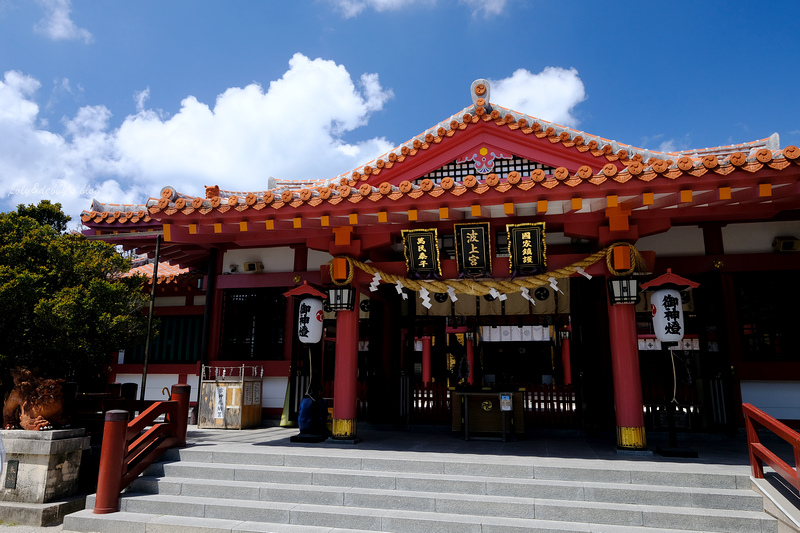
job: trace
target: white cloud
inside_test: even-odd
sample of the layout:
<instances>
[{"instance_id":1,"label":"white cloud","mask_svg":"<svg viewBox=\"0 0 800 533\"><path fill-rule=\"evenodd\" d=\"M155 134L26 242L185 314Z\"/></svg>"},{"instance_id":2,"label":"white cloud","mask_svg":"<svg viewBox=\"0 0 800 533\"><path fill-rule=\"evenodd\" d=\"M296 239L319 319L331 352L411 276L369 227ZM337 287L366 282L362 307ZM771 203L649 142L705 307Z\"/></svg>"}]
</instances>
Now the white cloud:
<instances>
[{"instance_id":1,"label":"white cloud","mask_svg":"<svg viewBox=\"0 0 800 533\"><path fill-rule=\"evenodd\" d=\"M352 18L358 15L367 8L371 8L378 12L391 11L395 11L414 4L421 3L428 5L433 4L434 0L428 0L423 2L423 0L329 0L339 12L340 10L345 18ZM505 0L490 0L493 2Z\"/></svg>"},{"instance_id":2,"label":"white cloud","mask_svg":"<svg viewBox=\"0 0 800 533\"><path fill-rule=\"evenodd\" d=\"M573 114L574 107L586 99L584 86L575 69L566 69L555 67L546 67L540 74L534 74L524 69L518 69L510 77L499 80L491 81L490 101L516 111L525 113L538 118L566 126L575 127L579 121Z\"/></svg>"},{"instance_id":3,"label":"white cloud","mask_svg":"<svg viewBox=\"0 0 800 533\"><path fill-rule=\"evenodd\" d=\"M120 166L124 174L144 177L158 187L169 184L186 193L202 194L201 184L214 185L241 190L264 190L269 176L288 179L333 178L338 173L353 168L391 148L391 144L381 138L348 145L340 139L341 135L367 123L370 113L382 108L391 93L381 88L375 74L362 77L363 90L359 93L344 66L320 59L311 60L297 53L290 61L290 68L281 79L271 82L266 91L258 84L229 89L217 97L213 108L191 96L184 99L180 111L165 120L152 111L142 111L126 119L116 135L120 157Z\"/></svg>"},{"instance_id":4,"label":"white cloud","mask_svg":"<svg viewBox=\"0 0 800 533\"><path fill-rule=\"evenodd\" d=\"M396 11L417 4L428 6L435 4L435 0L329 0L343 15L346 18L352 18L362 13L365 9L370 8L377 12ZM466 5L472 12L473 17L483 16L488 17L501 14L505 8L507 0L459 0L459 3Z\"/></svg>"},{"instance_id":5,"label":"white cloud","mask_svg":"<svg viewBox=\"0 0 800 533\"><path fill-rule=\"evenodd\" d=\"M44 197L63 204L65 211L74 217L89 206L93 197L106 202L140 203L168 184L187 194L204 196L204 184L239 190L264 190L269 176L287 179L332 178L380 155L394 146L382 137L347 143L340 136L368 123L370 114L381 109L393 93L381 87L377 74L364 74L356 84L343 65L295 54L283 76L265 88L257 84L225 90L211 106L190 95L184 99L178 112L170 116L146 107L149 88L134 95L137 112L125 118L119 129L110 128L111 112L103 106L83 106L73 118L63 119L63 135L44 130L38 118L39 108L34 98L40 82L13 70L0 83L0 171L0 207L5 211L20 203L36 203Z\"/></svg>"},{"instance_id":6,"label":"white cloud","mask_svg":"<svg viewBox=\"0 0 800 533\"><path fill-rule=\"evenodd\" d=\"M93 36L89 31L83 28L79 28L70 18L71 6L70 0L36 0L44 12L44 16L34 27L35 31L44 35L53 40L78 40L90 44L93 40Z\"/></svg>"},{"instance_id":7,"label":"white cloud","mask_svg":"<svg viewBox=\"0 0 800 533\"><path fill-rule=\"evenodd\" d=\"M661 133L648 136L643 136L638 142L637 148L649 149L660 152L677 152L689 150L697 148L692 141L691 134L686 134L680 138L667 138L666 134Z\"/></svg>"},{"instance_id":8,"label":"white cloud","mask_svg":"<svg viewBox=\"0 0 800 533\"><path fill-rule=\"evenodd\" d=\"M675 143L674 139L670 139L661 143L658 148L658 151L663 152L674 152L678 150Z\"/></svg>"},{"instance_id":9,"label":"white cloud","mask_svg":"<svg viewBox=\"0 0 800 533\"><path fill-rule=\"evenodd\" d=\"M147 88L134 94L134 99L136 106L137 112L141 112L145 110L145 102L149 99L150 95L150 89L148 86Z\"/></svg>"},{"instance_id":10,"label":"white cloud","mask_svg":"<svg viewBox=\"0 0 800 533\"><path fill-rule=\"evenodd\" d=\"M489 17L501 14L505 8L506 0L460 0L462 4L466 4L469 8L473 10L473 16L477 17L482 16Z\"/></svg>"},{"instance_id":11,"label":"white cloud","mask_svg":"<svg viewBox=\"0 0 800 533\"><path fill-rule=\"evenodd\" d=\"M110 175L114 170L114 138L107 132L109 113L105 107L87 107L80 110L74 119L64 121L67 137L45 130L38 117L39 107L33 99L41 84L33 78L14 71L8 71L0 83L0 136L4 141L0 146L0 203L5 211L21 203L37 203L42 198L62 203L67 213L74 217L82 209L88 207L91 198L88 191L94 188L99 177ZM123 193L117 199L126 199Z\"/></svg>"}]
</instances>

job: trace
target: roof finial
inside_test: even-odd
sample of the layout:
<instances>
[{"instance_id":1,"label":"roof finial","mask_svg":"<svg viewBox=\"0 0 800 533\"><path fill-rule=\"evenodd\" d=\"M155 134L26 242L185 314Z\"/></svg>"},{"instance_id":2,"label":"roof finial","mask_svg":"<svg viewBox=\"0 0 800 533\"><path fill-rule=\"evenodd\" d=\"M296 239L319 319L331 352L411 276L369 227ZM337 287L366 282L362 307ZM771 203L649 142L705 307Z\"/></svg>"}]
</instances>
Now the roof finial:
<instances>
[{"instance_id":1,"label":"roof finial","mask_svg":"<svg viewBox=\"0 0 800 533\"><path fill-rule=\"evenodd\" d=\"M473 103L476 107L483 107L488 110L490 99L490 84L488 80L484 79L478 79L473 82L470 90ZM482 99L485 102L480 106L478 104L478 99Z\"/></svg>"}]
</instances>

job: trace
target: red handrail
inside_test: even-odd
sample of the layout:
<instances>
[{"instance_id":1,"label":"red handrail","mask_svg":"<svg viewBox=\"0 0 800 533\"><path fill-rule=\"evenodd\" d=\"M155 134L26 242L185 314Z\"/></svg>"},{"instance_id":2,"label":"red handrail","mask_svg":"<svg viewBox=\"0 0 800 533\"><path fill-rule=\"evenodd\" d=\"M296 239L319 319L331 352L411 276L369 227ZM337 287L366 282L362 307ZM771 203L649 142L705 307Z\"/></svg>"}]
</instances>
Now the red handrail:
<instances>
[{"instance_id":1,"label":"red handrail","mask_svg":"<svg viewBox=\"0 0 800 533\"><path fill-rule=\"evenodd\" d=\"M119 493L169 448L185 446L188 421L188 411L191 386L184 384L173 385L170 401L155 402L132 421L128 422L129 412L121 410L111 410L106 413L99 469L98 482L94 510L95 514L115 513L119 510ZM154 423L160 415L165 415L165 423Z\"/></svg>"},{"instance_id":2,"label":"red handrail","mask_svg":"<svg viewBox=\"0 0 800 533\"><path fill-rule=\"evenodd\" d=\"M746 403L743 405L752 475L756 478L764 478L763 465L766 464L798 490L800 490L800 478L798 478L797 466L800 462L800 434L796 432L781 422L750 404ZM760 440L758 430L763 428L770 431L788 443L793 447L795 466L791 466L766 447Z\"/></svg>"}]
</instances>

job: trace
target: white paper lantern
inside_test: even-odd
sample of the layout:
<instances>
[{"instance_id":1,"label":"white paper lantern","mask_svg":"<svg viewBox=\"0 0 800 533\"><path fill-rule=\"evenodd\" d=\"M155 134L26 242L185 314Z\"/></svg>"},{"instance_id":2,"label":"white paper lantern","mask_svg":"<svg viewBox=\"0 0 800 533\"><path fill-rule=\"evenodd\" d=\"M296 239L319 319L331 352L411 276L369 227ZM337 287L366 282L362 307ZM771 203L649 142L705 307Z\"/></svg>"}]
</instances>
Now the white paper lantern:
<instances>
[{"instance_id":1,"label":"white paper lantern","mask_svg":"<svg viewBox=\"0 0 800 533\"><path fill-rule=\"evenodd\" d=\"M316 298L306 298L300 302L298 318L298 323L297 330L300 341L307 344L314 344L319 342L322 336L323 312L323 306L322 301Z\"/></svg>"},{"instance_id":2,"label":"white paper lantern","mask_svg":"<svg viewBox=\"0 0 800 533\"><path fill-rule=\"evenodd\" d=\"M684 322L681 296L678 290L671 289L661 289L653 293L650 300L654 328L657 339L663 342L676 342L681 340L684 336Z\"/></svg>"}]
</instances>

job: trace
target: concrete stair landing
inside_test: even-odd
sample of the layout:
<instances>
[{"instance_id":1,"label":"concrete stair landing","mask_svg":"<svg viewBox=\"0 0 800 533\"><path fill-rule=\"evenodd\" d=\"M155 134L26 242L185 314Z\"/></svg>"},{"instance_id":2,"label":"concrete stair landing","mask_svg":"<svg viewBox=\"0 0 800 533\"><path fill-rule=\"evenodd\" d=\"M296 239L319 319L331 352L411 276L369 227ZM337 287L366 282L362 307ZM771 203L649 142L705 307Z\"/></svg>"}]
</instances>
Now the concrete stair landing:
<instances>
[{"instance_id":1,"label":"concrete stair landing","mask_svg":"<svg viewBox=\"0 0 800 533\"><path fill-rule=\"evenodd\" d=\"M230 442L199 444L170 452L132 484L121 500L121 513L93 515L94 496L87 498L87 509L66 516L63 531L130 533L336 532L465 533L579 532L610 533L744 532L751 533L778 533L778 521L764 512L762 497L752 489L751 478L741 466L643 460L571 459L533 456L392 451L328 445L302 446Z\"/></svg>"}]
</instances>

